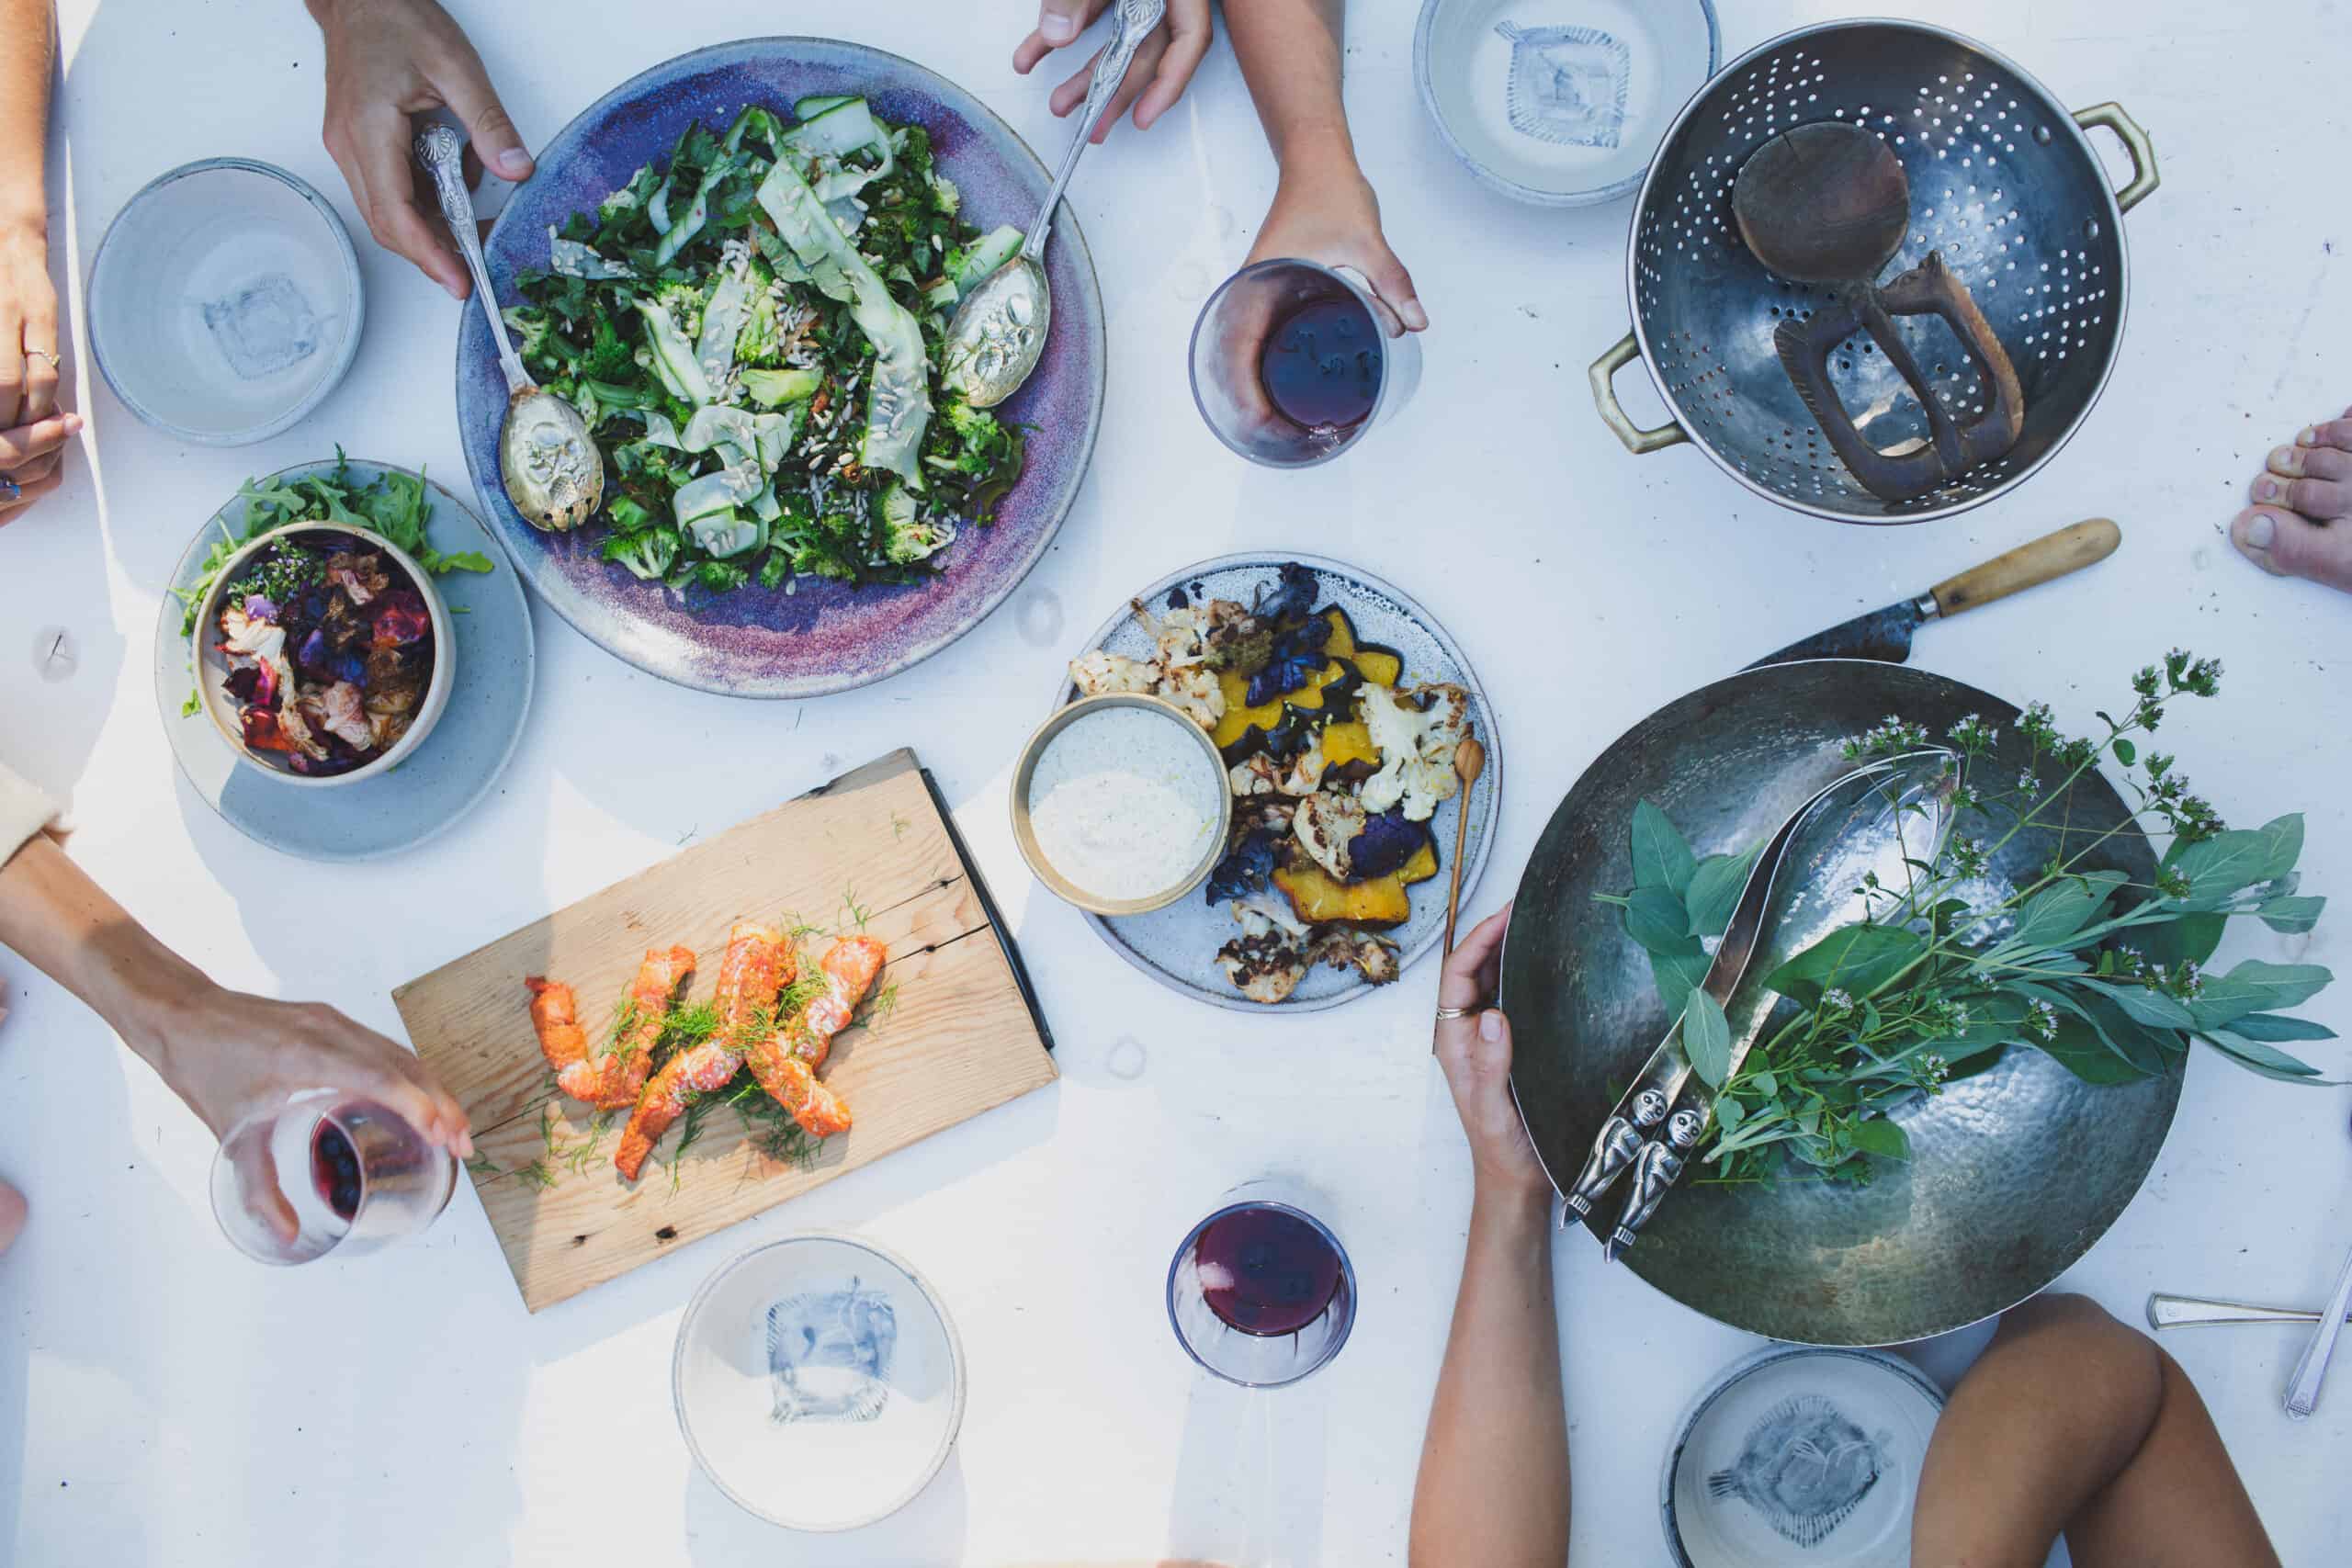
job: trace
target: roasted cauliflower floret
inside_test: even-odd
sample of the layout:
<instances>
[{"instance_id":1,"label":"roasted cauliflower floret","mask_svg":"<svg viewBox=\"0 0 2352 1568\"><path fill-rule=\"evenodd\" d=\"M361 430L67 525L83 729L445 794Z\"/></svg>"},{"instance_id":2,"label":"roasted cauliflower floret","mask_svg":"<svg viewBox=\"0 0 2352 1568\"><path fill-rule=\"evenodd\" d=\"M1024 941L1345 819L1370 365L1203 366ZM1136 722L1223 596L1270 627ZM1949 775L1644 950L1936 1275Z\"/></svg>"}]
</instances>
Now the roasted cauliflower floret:
<instances>
[{"instance_id":1,"label":"roasted cauliflower floret","mask_svg":"<svg viewBox=\"0 0 2352 1568\"><path fill-rule=\"evenodd\" d=\"M1229 792L1238 799L1277 795L1298 797L1315 795L1326 767L1319 745L1300 753L1287 767L1265 752L1253 753L1228 770Z\"/></svg>"},{"instance_id":2,"label":"roasted cauliflower floret","mask_svg":"<svg viewBox=\"0 0 2352 1568\"><path fill-rule=\"evenodd\" d=\"M1400 971L1397 948L1381 938L1340 928L1327 928L1315 940L1306 953L1309 966L1320 962L1339 970L1352 967L1371 985L1385 985L1396 979Z\"/></svg>"},{"instance_id":3,"label":"roasted cauliflower floret","mask_svg":"<svg viewBox=\"0 0 2352 1568\"><path fill-rule=\"evenodd\" d=\"M1453 752L1468 730L1468 693L1452 683L1430 683L1413 690L1408 702L1389 688L1368 684L1359 691L1359 711L1382 758L1382 767L1361 786L1360 798L1367 812L1379 813L1402 804L1405 818L1416 821L1427 820L1441 803L1455 795L1459 781L1453 768Z\"/></svg>"},{"instance_id":4,"label":"roasted cauliflower floret","mask_svg":"<svg viewBox=\"0 0 2352 1568\"><path fill-rule=\"evenodd\" d=\"M1072 682L1084 695L1092 696L1114 693L1150 694L1158 684L1161 673L1155 663L1136 660L1105 650L1094 650L1070 661L1069 669Z\"/></svg>"},{"instance_id":5,"label":"roasted cauliflower floret","mask_svg":"<svg viewBox=\"0 0 2352 1568\"><path fill-rule=\"evenodd\" d=\"M1155 693L1179 708L1203 728L1213 730L1226 711L1222 688L1216 675L1199 664L1166 668Z\"/></svg>"},{"instance_id":6,"label":"roasted cauliflower floret","mask_svg":"<svg viewBox=\"0 0 2352 1568\"><path fill-rule=\"evenodd\" d=\"M1308 964L1302 945L1306 930L1287 911L1263 900L1254 899L1231 906L1242 933L1222 946L1216 960L1230 982L1252 1001L1269 1005L1284 1001L1304 976Z\"/></svg>"},{"instance_id":7,"label":"roasted cauliflower floret","mask_svg":"<svg viewBox=\"0 0 2352 1568\"><path fill-rule=\"evenodd\" d=\"M1293 834L1304 851L1335 880L1346 882L1351 874L1350 844L1363 829L1367 814L1360 799L1324 790L1304 798L1294 816Z\"/></svg>"}]
</instances>

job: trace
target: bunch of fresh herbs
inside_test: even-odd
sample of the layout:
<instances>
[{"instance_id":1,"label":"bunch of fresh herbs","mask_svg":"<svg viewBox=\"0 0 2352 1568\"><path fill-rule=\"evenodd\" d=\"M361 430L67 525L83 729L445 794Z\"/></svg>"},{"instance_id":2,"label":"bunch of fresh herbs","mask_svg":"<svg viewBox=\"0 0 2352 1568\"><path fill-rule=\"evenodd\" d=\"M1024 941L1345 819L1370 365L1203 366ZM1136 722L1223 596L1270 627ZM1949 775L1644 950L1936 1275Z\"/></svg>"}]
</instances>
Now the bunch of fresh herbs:
<instances>
[{"instance_id":1,"label":"bunch of fresh herbs","mask_svg":"<svg viewBox=\"0 0 2352 1568\"><path fill-rule=\"evenodd\" d=\"M1702 984L1710 963L1705 944L1727 926L1758 851L1698 858L1661 810L1644 800L1631 823L1634 888L1603 899L1620 906L1626 933L1648 953L1660 996L1682 1017L1682 1041L1694 1070L1717 1094L1705 1155L1713 1180L1767 1180L1791 1175L1867 1182L1871 1157L1907 1158L1907 1136L1883 1111L1990 1066L2012 1045L2041 1050L2088 1083L2116 1085L2170 1071L2197 1039L2256 1074L2303 1085L2331 1082L2281 1044L2333 1037L2332 1030L2283 1013L2331 982L2326 968L2247 959L2218 977L2203 972L2232 918L2255 918L2277 932L2310 931L2325 900L2297 892L2302 818L2290 814L2254 829L2230 829L2165 754L2139 750L2176 699L2215 695L2221 666L2177 649L2133 676L2134 703L2096 739L2062 736L2046 704L2033 704L2017 724L2029 760L2016 776L1996 778L1998 730L1972 715L1949 728L1955 827L1929 861L1906 860L1903 886L1883 886L1872 872L1855 891L1863 912L1762 978L1779 998L1763 1040L1731 1071L1729 1024ZM2070 826L2070 786L2110 758L2137 803L2126 819L2098 832ZM2030 881L1989 902L1981 896L1986 873L2014 837L2048 832L2058 845ZM2089 864L2110 838L2141 829L2170 840L2153 886ZM1932 745L1926 728L1893 716L1845 748L1857 765Z\"/></svg>"}]
</instances>

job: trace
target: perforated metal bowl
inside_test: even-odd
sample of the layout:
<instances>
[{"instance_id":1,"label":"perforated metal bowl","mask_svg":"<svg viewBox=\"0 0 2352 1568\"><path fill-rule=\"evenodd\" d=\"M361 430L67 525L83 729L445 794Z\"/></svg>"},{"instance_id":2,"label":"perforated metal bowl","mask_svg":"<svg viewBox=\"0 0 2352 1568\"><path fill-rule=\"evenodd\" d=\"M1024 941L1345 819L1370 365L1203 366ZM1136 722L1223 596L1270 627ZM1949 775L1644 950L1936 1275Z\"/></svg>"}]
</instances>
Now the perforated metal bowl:
<instances>
[{"instance_id":1,"label":"perforated metal bowl","mask_svg":"<svg viewBox=\"0 0 2352 1568\"><path fill-rule=\"evenodd\" d=\"M1633 330L1590 367L1600 416L1636 456L1689 441L1757 493L1814 516L1866 524L1919 523L1977 506L2023 481L2062 446L2104 389L2120 341L2127 291L2121 217L2158 186L2157 167L2147 134L2114 102L2071 113L2019 67L1980 44L1941 28L1911 22L1860 19L1804 28L1768 42L1726 66L1685 107L1664 140L1638 195L1626 264ZM1835 118L1865 125L1894 147L1910 181L1912 231L1882 276L1894 276L1937 251L1972 292L2014 362L2026 395L2025 428L2012 451L1916 500L1886 502L1863 490L1832 450L1781 366L1772 335L1783 319L1810 317L1821 291L1772 275L1747 250L1732 215L1733 179L1751 151L1791 127ZM1928 435L1921 405L1866 335L1856 334L1829 360L1833 386L1866 437L1882 449L1899 449ZM1956 339L1934 318L1903 318L1900 328L1958 418L1981 411L1986 397ZM1618 404L1611 378L1639 355L1675 418L1657 429L1639 429ZM2135 176L2115 192L2085 133L2097 125L2113 130L2131 156Z\"/></svg>"}]
</instances>

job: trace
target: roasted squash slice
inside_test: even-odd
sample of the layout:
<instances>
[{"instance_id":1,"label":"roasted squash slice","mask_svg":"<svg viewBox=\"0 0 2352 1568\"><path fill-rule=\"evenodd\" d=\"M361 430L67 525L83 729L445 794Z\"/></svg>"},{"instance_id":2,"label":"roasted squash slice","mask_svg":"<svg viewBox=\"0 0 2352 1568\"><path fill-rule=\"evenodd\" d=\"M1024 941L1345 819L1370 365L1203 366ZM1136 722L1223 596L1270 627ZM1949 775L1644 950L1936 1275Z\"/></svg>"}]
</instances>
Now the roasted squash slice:
<instances>
[{"instance_id":1,"label":"roasted squash slice","mask_svg":"<svg viewBox=\"0 0 2352 1568\"><path fill-rule=\"evenodd\" d=\"M1254 707L1246 704L1250 677L1230 670L1217 673L1226 708L1211 738L1221 750L1228 751L1252 730L1270 731L1282 722L1287 708L1318 712L1326 706L1326 689L1355 673L1351 665L1331 659L1302 686Z\"/></svg>"},{"instance_id":2,"label":"roasted squash slice","mask_svg":"<svg viewBox=\"0 0 2352 1568\"><path fill-rule=\"evenodd\" d=\"M1310 925L1334 923L1380 930L1402 924L1410 915L1408 886L1433 878L1438 869L1436 851L1426 843L1397 871L1382 877L1353 883L1340 883L1316 864L1302 858L1295 864L1277 868L1272 880L1289 900L1296 919Z\"/></svg>"},{"instance_id":3,"label":"roasted squash slice","mask_svg":"<svg viewBox=\"0 0 2352 1568\"><path fill-rule=\"evenodd\" d=\"M1320 742L1328 767L1339 767L1363 761L1376 770L1381 761L1380 750L1372 743L1367 723L1358 718L1343 723L1330 723L1322 729Z\"/></svg>"},{"instance_id":4,"label":"roasted squash slice","mask_svg":"<svg viewBox=\"0 0 2352 1568\"><path fill-rule=\"evenodd\" d=\"M1329 656L1352 663L1367 682L1393 687L1401 676L1404 660L1394 649L1362 641L1344 609L1333 604L1322 612L1332 630L1324 650Z\"/></svg>"}]
</instances>

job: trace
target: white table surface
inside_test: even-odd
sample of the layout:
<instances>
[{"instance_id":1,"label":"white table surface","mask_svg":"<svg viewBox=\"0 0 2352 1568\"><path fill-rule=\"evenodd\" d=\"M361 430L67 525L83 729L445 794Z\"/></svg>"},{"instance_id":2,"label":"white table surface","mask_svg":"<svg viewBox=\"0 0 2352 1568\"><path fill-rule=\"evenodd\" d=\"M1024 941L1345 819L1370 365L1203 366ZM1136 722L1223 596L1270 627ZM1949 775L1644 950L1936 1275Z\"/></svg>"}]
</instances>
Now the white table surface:
<instances>
[{"instance_id":1,"label":"white table surface","mask_svg":"<svg viewBox=\"0 0 2352 1568\"><path fill-rule=\"evenodd\" d=\"M302 425L245 451L182 446L135 422L75 356L69 369L92 427L64 492L0 536L0 743L12 765L75 797L77 858L172 943L232 985L335 1003L397 1035L391 986L884 750L911 743L939 776L1021 941L1060 1046L1061 1083L534 1318L526 1314L469 1188L424 1241L379 1258L268 1272L230 1251L206 1208L207 1134L77 1003L0 953L16 1009L0 1034L0 1171L29 1192L32 1223L0 1272L0 1553L30 1563L967 1563L1201 1553L1240 1562L1400 1562L1417 1454L1460 1260L1468 1192L1464 1140L1427 1053L1433 968L1340 1012L1247 1019L1176 999L1106 953L1075 914L1033 889L1001 825L1008 766L1075 641L1137 583L1238 547L1336 554L1403 582L1448 624L1497 697L1510 761L1500 840L1474 911L1502 900L1555 805L1588 761L1656 705L1777 646L2085 514L2116 516L2125 547L2095 574L1923 634L1917 662L2087 725L2138 663L2179 642L2226 660L2225 700L2182 709L2165 737L2226 815L2309 814L2308 887L2352 896L2352 819L2344 787L2352 600L2259 576L2219 532L2267 446L2352 399L2352 288L2340 171L2347 46L2341 4L1983 0L1966 25L2076 106L2120 98L2157 140L2165 186L2128 220L2132 314L2112 386L2069 448L2024 490L1941 525L1873 532L1812 521L1755 500L1690 449L1631 458L1593 415L1584 367L1623 331L1624 205L1569 213L1517 207L1471 183L1426 125L1410 81L1411 0L1352 6L1347 87L1363 159L1434 321L1419 399L1358 454L1305 475L1257 471L1220 450L1189 406L1182 348L1204 294L1244 255L1274 178L1237 69L1222 44L1164 124L1091 156L1072 193L1102 276L1113 347L1106 417L1091 476L1052 553L1001 612L944 655L881 686L774 707L681 692L613 660L541 611L539 689L519 754L496 795L427 851L365 874L359 898L398 917L366 937L315 916L354 876L260 850L214 817L176 775L147 675L159 593L193 531L243 478L347 447L464 481L448 382L455 306L365 239L319 139L322 47L294 0L66 0L57 274L79 283L104 224L141 182L187 158L237 152L279 162L328 191L360 241L370 320L350 379ZM791 1538L735 1510L691 1465L669 1407L670 1343L691 1288L738 1248L806 1226L868 1233L919 1263L953 1303L971 1361L970 1411L948 1469L902 1516L849 1539ZM2315 1305L2352 1234L2346 1097L2263 1082L2199 1052L2164 1156L2120 1224L2064 1280L2133 1321L2155 1288ZM719 2L458 3L514 117L536 143L610 85L663 55L755 30L835 30L922 61L970 86L1049 153L1065 132L1007 61L1025 7L874 4L842 14ZM1167 1332L1159 1298L1168 1249L1228 1185L1272 1168L1320 1184L1364 1284L1355 1339L1330 1371L1275 1399L1250 1401L1194 1372ZM1702 1382L1758 1342L1674 1305L1576 1240L1557 1258L1581 1563L1663 1562L1654 1491L1671 1422ZM2278 1404L2301 1332L2235 1327L2167 1338L2204 1393L2287 1562L2345 1561L2352 1368L2314 1421L2290 1425ZM620 764L603 737L617 714L733 759L726 771ZM1838 6L1726 0L1726 56ZM2341 908L2308 939L2240 933L2223 955L2351 959ZM73 679L36 680L28 645L52 624L79 644ZM1983 1341L1982 1328L1917 1350L1948 1383ZM2352 1034L2352 984L2304 1010ZM1147 1053L1139 1079L1107 1069L1125 1041Z\"/></svg>"}]
</instances>

